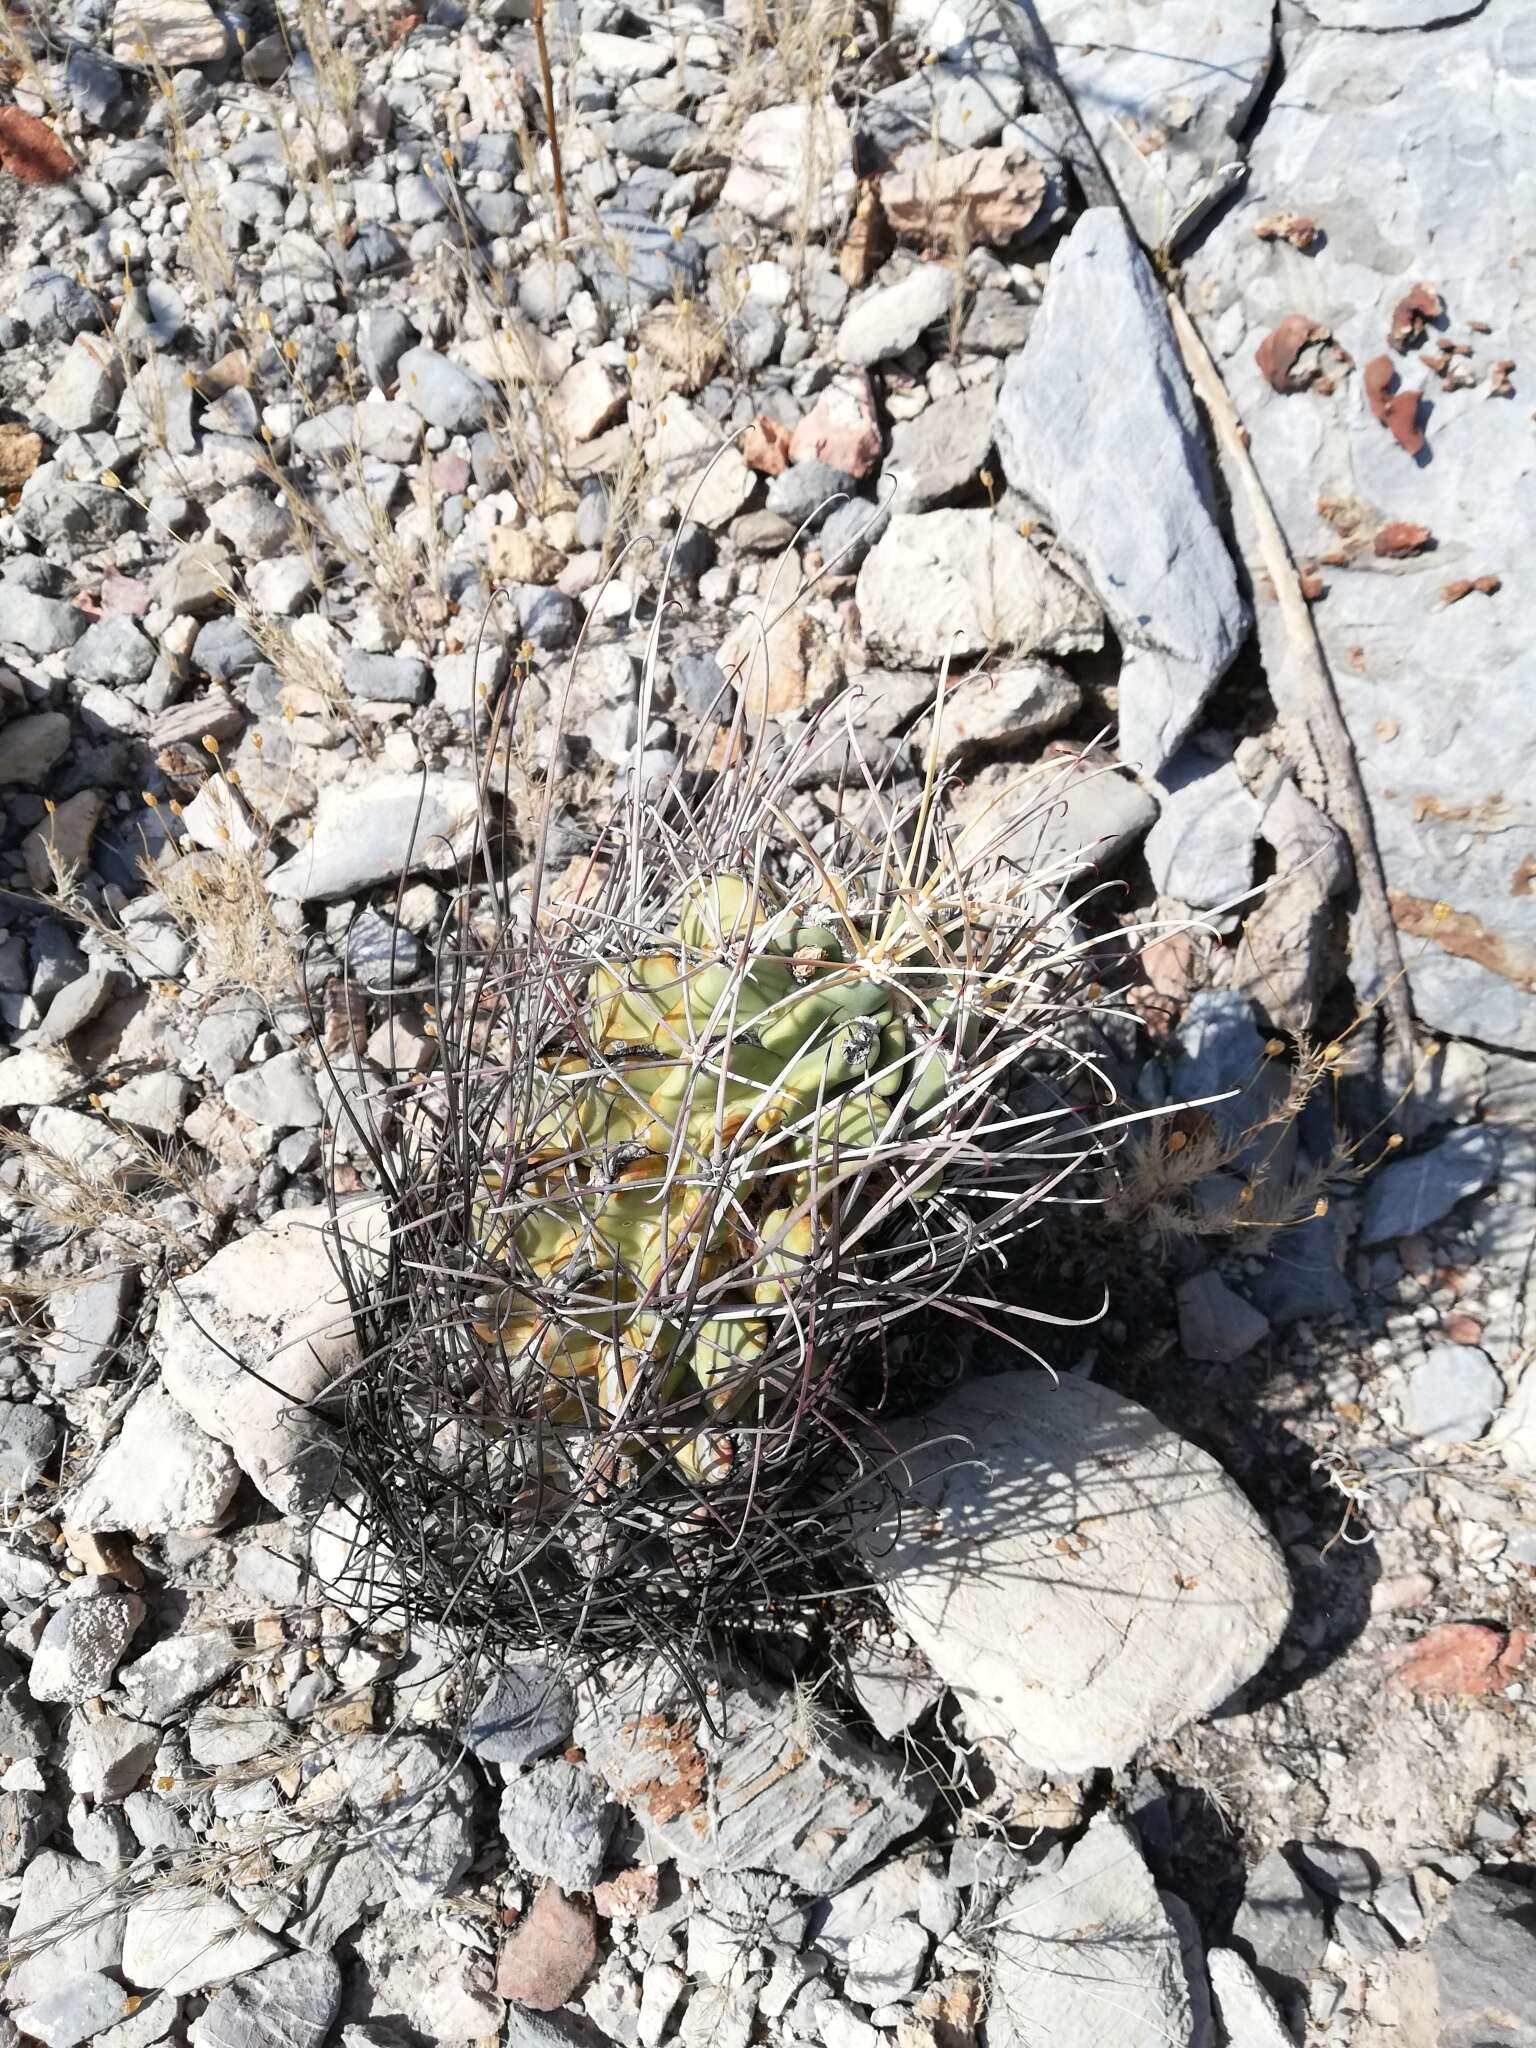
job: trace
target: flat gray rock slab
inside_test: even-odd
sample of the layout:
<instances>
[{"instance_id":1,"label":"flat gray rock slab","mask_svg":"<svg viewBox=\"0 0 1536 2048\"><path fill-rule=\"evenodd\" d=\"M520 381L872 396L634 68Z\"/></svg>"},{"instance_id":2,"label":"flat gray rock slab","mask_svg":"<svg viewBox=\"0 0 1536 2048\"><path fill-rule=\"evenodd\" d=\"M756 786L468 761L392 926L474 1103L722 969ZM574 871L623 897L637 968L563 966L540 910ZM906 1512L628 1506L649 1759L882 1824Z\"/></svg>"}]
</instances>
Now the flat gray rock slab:
<instances>
[{"instance_id":1,"label":"flat gray rock slab","mask_svg":"<svg viewBox=\"0 0 1536 2048\"><path fill-rule=\"evenodd\" d=\"M1482 2048L1497 2041L1499 2048L1529 2048L1536 2043L1536 1929L1533 1925L1533 1895L1523 1884L1500 1874L1482 1870L1458 1886L1430 1937L1428 1953L1438 1983L1442 2048Z\"/></svg>"},{"instance_id":2,"label":"flat gray rock slab","mask_svg":"<svg viewBox=\"0 0 1536 2048\"><path fill-rule=\"evenodd\" d=\"M1101 1815L1074 1847L1059 1871L1015 1885L997 1909L995 1980L987 2021L989 2048L1105 2048L1189 2048L1194 2022L1179 1940L1128 1828Z\"/></svg>"},{"instance_id":3,"label":"flat gray rock slab","mask_svg":"<svg viewBox=\"0 0 1536 2048\"><path fill-rule=\"evenodd\" d=\"M1094 600L1015 530L995 519L985 508L930 511L895 516L859 571L856 595L865 642L874 658L898 668L938 669L946 660L973 662L1011 651L1021 656L1095 649L1102 641L1100 614Z\"/></svg>"},{"instance_id":4,"label":"flat gray rock slab","mask_svg":"<svg viewBox=\"0 0 1536 2048\"><path fill-rule=\"evenodd\" d=\"M909 1781L894 1762L835 1732L808 1745L791 1695L740 1686L715 1703L713 1730L684 1697L609 1699L577 1725L586 1755L646 1829L652 1856L673 1856L686 1873L775 1871L817 1897L837 1892L924 1818L932 1799L931 1789Z\"/></svg>"},{"instance_id":5,"label":"flat gray rock slab","mask_svg":"<svg viewBox=\"0 0 1536 2048\"><path fill-rule=\"evenodd\" d=\"M1025 1768L1074 1774L1124 1764L1142 1744L1209 1713L1259 1670L1279 1638L1290 1613L1290 1583L1280 1554L1252 1507L1211 1457L1164 1429L1148 1411L1086 1380L1021 1370L972 1383L897 1436L915 1493L899 1525L884 1519L866 1541L866 1555L895 1618L960 1699L971 1731Z\"/></svg>"},{"instance_id":6,"label":"flat gray rock slab","mask_svg":"<svg viewBox=\"0 0 1536 2048\"><path fill-rule=\"evenodd\" d=\"M995 422L999 454L1009 482L1049 519L1067 553L1080 563L1125 646L1120 686L1120 750L1127 762L1151 774L1161 769L1193 727L1208 693L1228 667L1248 630L1249 615L1213 511L1214 497L1196 410L1165 308L1162 286L1118 212L1098 208L1085 213L1055 256L1043 301L1025 346L1007 365Z\"/></svg>"},{"instance_id":7,"label":"flat gray rock slab","mask_svg":"<svg viewBox=\"0 0 1536 2048\"><path fill-rule=\"evenodd\" d=\"M1369 1182L1362 1216L1361 1241L1367 1247L1418 1233L1445 1218L1459 1202L1485 1190L1497 1175L1501 1149L1496 1133L1480 1126L1455 1131L1428 1150L1386 1164Z\"/></svg>"},{"instance_id":8,"label":"flat gray rock slab","mask_svg":"<svg viewBox=\"0 0 1536 2048\"><path fill-rule=\"evenodd\" d=\"M1282 2022L1278 2010L1251 1967L1235 1950L1214 1947L1205 1957L1212 1995L1229 2048L1294 2048L1293 2038Z\"/></svg>"},{"instance_id":9,"label":"flat gray rock slab","mask_svg":"<svg viewBox=\"0 0 1536 2048\"><path fill-rule=\"evenodd\" d=\"M1528 11L1425 0L1443 26L1422 34L1357 32L1414 27L1425 9L1393 0L1322 0L1286 25L1284 82L1254 138L1247 187L1189 259L1186 292L1250 435L1252 453L1294 552L1303 557L1344 547L1349 563L1327 573L1329 594L1313 611L1366 782L1416 1013L1431 1029L1536 1051L1536 889L1529 884L1531 789L1536 785L1536 695L1529 687L1529 650L1536 641L1536 585L1521 570L1536 545L1528 367L1536 358L1536 318L1525 282L1536 256L1536 120ZM1325 326L1353 361L1324 389L1275 392L1254 359L1257 347L1291 314ZM1415 457L1373 416L1362 387L1364 366L1386 356L1403 392L1426 394L1418 416L1427 446ZM1422 342L1399 353L1389 342L1396 306L1416 283L1429 284L1446 308ZM1307 253L1255 234L1257 223L1283 210L1313 218L1324 240ZM1427 527L1435 546L1402 561L1374 555L1375 532L1398 520ZM1279 611L1263 590L1256 602L1272 680L1284 690ZM1361 999L1375 994L1382 974L1356 924L1354 982ZM1448 382L1419 359L1446 341L1468 348ZM1497 593L1447 602L1446 586L1491 575L1503 578ZM1494 365L1514 361L1509 398L1495 392Z\"/></svg>"},{"instance_id":10,"label":"flat gray rock slab","mask_svg":"<svg viewBox=\"0 0 1536 2048\"><path fill-rule=\"evenodd\" d=\"M1211 190L1215 174L1245 153L1237 139L1268 75L1273 53L1272 12L1263 0L1226 0L1217 8L1198 0L1039 0L1038 14L1053 46L1054 58L1144 242L1157 249ZM1362 0L1381 10L1395 0ZM1408 0L1408 6L1433 4L1433 0ZM1337 7L1349 0L1324 0Z\"/></svg>"},{"instance_id":11,"label":"flat gray rock slab","mask_svg":"<svg viewBox=\"0 0 1536 2048\"><path fill-rule=\"evenodd\" d=\"M468 777L383 774L357 787L328 786L319 793L312 837L267 879L274 896L303 901L322 901L346 897L413 871L441 872L453 869L468 854L476 833L477 785Z\"/></svg>"}]
</instances>

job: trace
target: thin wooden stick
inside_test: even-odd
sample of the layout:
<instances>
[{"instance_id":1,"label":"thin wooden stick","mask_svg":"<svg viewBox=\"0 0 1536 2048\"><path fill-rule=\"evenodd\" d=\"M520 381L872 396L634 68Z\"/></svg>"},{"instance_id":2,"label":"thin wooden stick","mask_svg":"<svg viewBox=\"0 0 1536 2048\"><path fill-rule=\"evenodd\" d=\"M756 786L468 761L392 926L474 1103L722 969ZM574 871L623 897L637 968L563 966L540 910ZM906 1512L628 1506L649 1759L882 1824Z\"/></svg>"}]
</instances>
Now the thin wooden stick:
<instances>
[{"instance_id":1,"label":"thin wooden stick","mask_svg":"<svg viewBox=\"0 0 1536 2048\"><path fill-rule=\"evenodd\" d=\"M1235 405L1198 329L1175 291L1168 294L1170 317L1188 373L1210 417L1224 454L1241 482L1256 532L1258 551L1275 592L1300 678L1304 721L1328 789L1328 807L1350 843L1361 902L1367 915L1383 988L1381 1001L1388 1025L1388 1044L1383 1048L1388 1097L1395 1100L1411 1087L1415 1064L1415 1038L1399 935L1393 918L1373 822L1353 743L1287 540L1253 460Z\"/></svg>"},{"instance_id":2,"label":"thin wooden stick","mask_svg":"<svg viewBox=\"0 0 1536 2048\"><path fill-rule=\"evenodd\" d=\"M569 238L569 222L565 202L561 151L552 75L545 30L545 0L532 0L531 20L539 61L546 120L551 145L554 195L558 229L562 243Z\"/></svg>"}]
</instances>

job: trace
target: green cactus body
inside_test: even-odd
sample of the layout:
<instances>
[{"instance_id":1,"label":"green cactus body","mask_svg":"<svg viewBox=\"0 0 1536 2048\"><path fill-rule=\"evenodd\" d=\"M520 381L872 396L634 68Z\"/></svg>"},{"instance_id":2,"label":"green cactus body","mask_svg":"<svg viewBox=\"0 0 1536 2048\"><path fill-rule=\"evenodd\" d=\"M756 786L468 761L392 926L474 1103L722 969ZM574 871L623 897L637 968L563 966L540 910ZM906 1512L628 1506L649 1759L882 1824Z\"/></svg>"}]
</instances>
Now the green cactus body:
<instances>
[{"instance_id":1,"label":"green cactus body","mask_svg":"<svg viewBox=\"0 0 1536 2048\"><path fill-rule=\"evenodd\" d=\"M612 1434L620 1459L669 1459L682 1480L701 1485L730 1473L738 1451L727 1426L764 1400L785 1396L792 1375L773 1371L815 1251L827 1231L878 1190L879 1149L898 1125L911 1126L944 1095L947 1054L933 1044L943 976L923 976L919 934L879 949L839 904L832 917L776 901L765 886L720 873L689 885L674 932L628 958L601 961L590 973L578 1045L542 1063L547 1092L509 1131L509 1152L524 1165L522 1185L506 1192L493 1168L475 1216L479 1249L509 1276L472 1327L481 1342L541 1375L543 1411L552 1426Z\"/></svg>"}]
</instances>

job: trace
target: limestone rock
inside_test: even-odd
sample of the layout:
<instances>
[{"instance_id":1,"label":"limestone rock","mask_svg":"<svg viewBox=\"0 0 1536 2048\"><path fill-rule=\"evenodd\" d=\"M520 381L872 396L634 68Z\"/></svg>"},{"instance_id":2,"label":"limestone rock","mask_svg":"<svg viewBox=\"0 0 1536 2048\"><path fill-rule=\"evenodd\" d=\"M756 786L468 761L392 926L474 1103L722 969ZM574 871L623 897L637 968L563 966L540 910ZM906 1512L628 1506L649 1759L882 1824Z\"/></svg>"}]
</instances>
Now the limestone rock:
<instances>
[{"instance_id":1,"label":"limestone rock","mask_svg":"<svg viewBox=\"0 0 1536 2048\"><path fill-rule=\"evenodd\" d=\"M996 416L999 453L1009 481L1049 518L1063 547L1081 563L1126 647L1120 689L1121 750L1125 759L1151 773L1161 768L1193 726L1207 694L1229 666L1250 624L1225 544L1213 516L1213 491L1196 411L1155 274L1118 213L1096 208L1085 214L1055 255L1044 299L1023 351L1009 362Z\"/></svg>"},{"instance_id":2,"label":"limestone rock","mask_svg":"<svg viewBox=\"0 0 1536 2048\"><path fill-rule=\"evenodd\" d=\"M633 1699L609 1696L577 1725L587 1756L645 1827L655 1855L675 1855L681 1869L692 1872L776 1871L815 1896L835 1892L920 1821L931 1799L931 1789L905 1779L891 1762L841 1734L829 1734L806 1749L789 1694L738 1687L718 1701L712 1730L684 1698L660 1702L641 1693Z\"/></svg>"},{"instance_id":3,"label":"limestone rock","mask_svg":"<svg viewBox=\"0 0 1536 2048\"><path fill-rule=\"evenodd\" d=\"M1128 1828L1103 1815L1095 1819L1058 1871L1017 1884L998 1909L994 1990L988 2013L988 2037L994 2048L1027 2048L1027 2044L1050 2042L1053 2048L1099 2048L1111 2038L1118 2048L1190 2048L1193 2017L1179 1940Z\"/></svg>"},{"instance_id":4,"label":"limestone rock","mask_svg":"<svg viewBox=\"0 0 1536 2048\"><path fill-rule=\"evenodd\" d=\"M212 1893L179 1888L138 1899L127 1910L122 1949L122 1973L136 1987L186 1994L242 1978L283 1953L282 1944L245 1915L231 1899Z\"/></svg>"},{"instance_id":5,"label":"limestone rock","mask_svg":"<svg viewBox=\"0 0 1536 2048\"><path fill-rule=\"evenodd\" d=\"M851 200L854 188L851 133L841 110L829 96L814 101L767 108L751 115L743 124L732 155L732 167L721 193L721 204L738 210L765 227L801 226L807 233L822 233L834 225Z\"/></svg>"},{"instance_id":6,"label":"limestone rock","mask_svg":"<svg viewBox=\"0 0 1536 2048\"><path fill-rule=\"evenodd\" d=\"M1081 109L1093 140L1145 243L1158 249L1183 220L1190 220L1210 191L1213 174L1243 154L1239 137L1273 62L1271 13L1262 0L1232 0L1215 10L1196 0L1040 0L1039 13L1064 81Z\"/></svg>"},{"instance_id":7,"label":"limestone rock","mask_svg":"<svg viewBox=\"0 0 1536 2048\"><path fill-rule=\"evenodd\" d=\"M198 1272L170 1287L162 1298L152 1343L167 1391L208 1435L229 1446L241 1468L273 1504L286 1508L329 1488L331 1469L325 1432L303 1407L356 1362L356 1338L325 1209L291 1211L226 1248ZM341 1226L354 1246L366 1247L378 1213L367 1208L343 1214Z\"/></svg>"},{"instance_id":8,"label":"limestone rock","mask_svg":"<svg viewBox=\"0 0 1536 2048\"><path fill-rule=\"evenodd\" d=\"M125 1415L119 1433L97 1462L85 1484L64 1503L64 1518L70 1526L87 1531L145 1530L156 1534L219 1524L239 1484L239 1469L226 1448L200 1431L189 1415L160 1388L151 1387L138 1396Z\"/></svg>"},{"instance_id":9,"label":"limestone rock","mask_svg":"<svg viewBox=\"0 0 1536 2048\"><path fill-rule=\"evenodd\" d=\"M1096 647L1101 639L1098 609L1091 598L1022 537L981 508L897 515L859 571L856 594L866 644L875 658L896 667L939 668L947 654L972 660L988 656L1060 653Z\"/></svg>"},{"instance_id":10,"label":"limestone rock","mask_svg":"<svg viewBox=\"0 0 1536 2048\"><path fill-rule=\"evenodd\" d=\"M321 2048L339 2006L342 1982L340 1966L329 1955L301 1954L281 1957L239 1978L219 1992L190 2030L193 2048Z\"/></svg>"},{"instance_id":11,"label":"limestone rock","mask_svg":"<svg viewBox=\"0 0 1536 2048\"><path fill-rule=\"evenodd\" d=\"M867 1551L894 1617L960 1698L970 1727L1027 1767L1068 1774L1123 1764L1147 1739L1167 1735L1218 1706L1263 1665L1289 1618L1289 1581L1279 1553L1257 1516L1212 1458L1166 1431L1146 1410L1087 1381L1023 1371L985 1379L952 1396L897 1439L921 1503L896 1530L882 1525ZM955 1435L976 1445L975 1458L961 1459Z\"/></svg>"},{"instance_id":12,"label":"limestone rock","mask_svg":"<svg viewBox=\"0 0 1536 2048\"><path fill-rule=\"evenodd\" d=\"M477 786L468 776L376 774L358 787L329 786L321 791L315 813L313 836L267 878L272 895L306 902L346 897L410 871L448 872L469 853L476 833Z\"/></svg>"}]
</instances>

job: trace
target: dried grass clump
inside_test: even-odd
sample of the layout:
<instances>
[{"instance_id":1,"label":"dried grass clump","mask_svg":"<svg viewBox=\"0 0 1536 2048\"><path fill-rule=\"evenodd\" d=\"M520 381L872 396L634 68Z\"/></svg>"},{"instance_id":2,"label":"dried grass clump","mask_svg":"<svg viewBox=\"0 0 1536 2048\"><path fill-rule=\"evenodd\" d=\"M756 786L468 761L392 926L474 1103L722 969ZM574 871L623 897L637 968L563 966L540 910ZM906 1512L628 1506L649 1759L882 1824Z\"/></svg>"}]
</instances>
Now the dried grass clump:
<instances>
[{"instance_id":1,"label":"dried grass clump","mask_svg":"<svg viewBox=\"0 0 1536 2048\"><path fill-rule=\"evenodd\" d=\"M186 850L166 866L150 869L150 877L162 895L166 912L181 932L200 947L203 976L210 985L248 991L271 1001L291 998L299 988L299 964L292 941L277 922L263 875L263 847Z\"/></svg>"}]
</instances>

